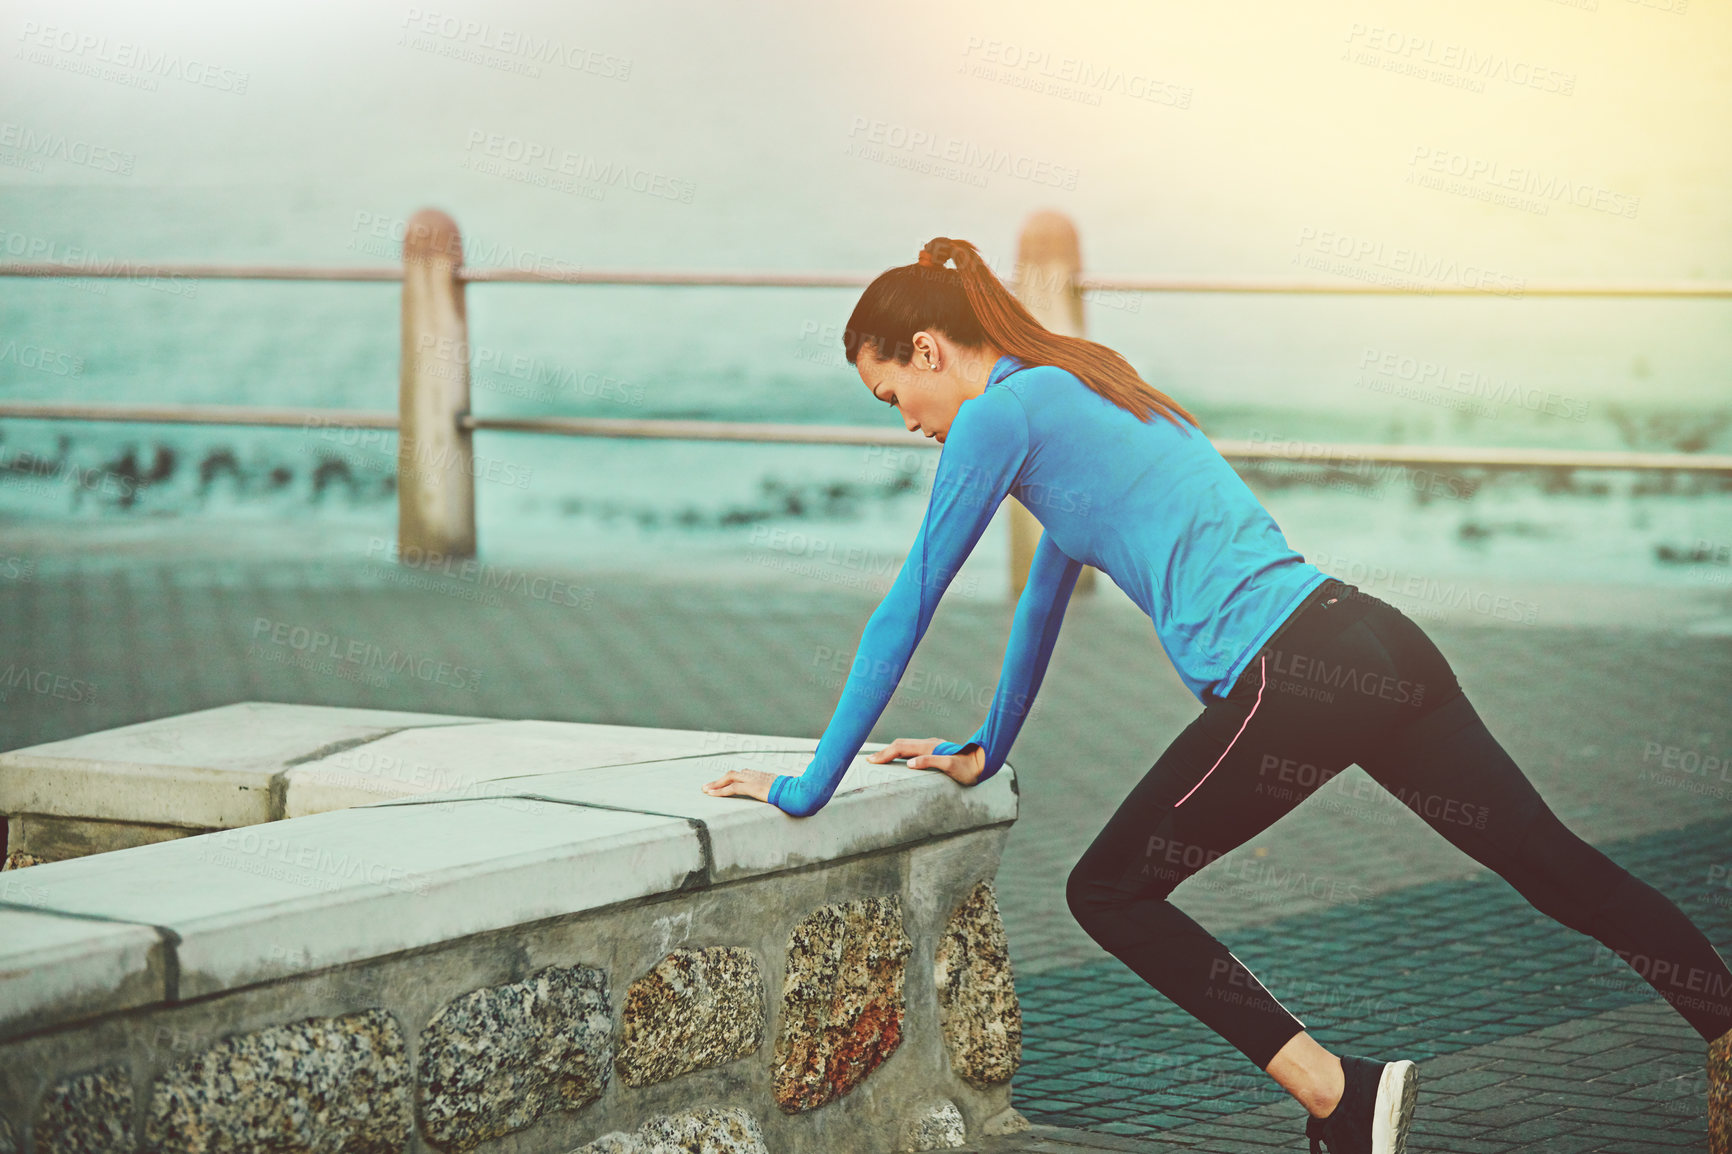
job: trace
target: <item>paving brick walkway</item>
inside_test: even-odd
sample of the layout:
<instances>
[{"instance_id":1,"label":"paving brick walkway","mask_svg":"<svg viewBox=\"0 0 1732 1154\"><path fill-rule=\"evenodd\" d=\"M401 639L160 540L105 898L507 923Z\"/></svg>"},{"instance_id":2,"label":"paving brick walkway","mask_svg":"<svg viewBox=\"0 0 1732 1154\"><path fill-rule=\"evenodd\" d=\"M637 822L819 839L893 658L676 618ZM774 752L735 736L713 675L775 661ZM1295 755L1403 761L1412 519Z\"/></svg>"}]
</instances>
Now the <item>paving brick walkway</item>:
<instances>
[{"instance_id":1,"label":"paving brick walkway","mask_svg":"<svg viewBox=\"0 0 1732 1154\"><path fill-rule=\"evenodd\" d=\"M349 562L225 561L70 552L33 558L28 579L0 574L0 749L239 700L269 700L818 736L875 597L785 577L755 583L561 572L557 585L448 579ZM1700 1149L1705 1129L1701 1039L1599 943L1547 921L1353 768L1257 838L1178 887L1174 900L1219 936L1333 1049L1423 1060L1417 1151ZM1042 695L1014 753L1023 799L997 883L1028 1023L1014 1098L1038 1131L980 1149L1304 1149L1302 1109L1215 1036L1153 992L1076 927L1062 899L1066 873L1124 795L1197 709L1164 659L1148 621L1112 590L1071 607ZM1626 625L1428 624L1482 714L1563 821L1681 904L1732 955L1731 641L1656 621L1635 598ZM875 737L967 735L985 715L1013 607L983 598L947 597ZM306 655L269 639L277 621L469 671L466 677L393 673Z\"/></svg>"},{"instance_id":2,"label":"paving brick walkway","mask_svg":"<svg viewBox=\"0 0 1732 1154\"><path fill-rule=\"evenodd\" d=\"M1364 902L1244 927L1234 936L1233 951L1328 1045L1345 1052L1420 1062L1425 1108L1416 1122L1415 1150L1509 1151L1542 1141L1544 1150L1588 1150L1639 1131L1655 1149L1699 1146L1703 1138L1701 1041L1627 965L1603 946L1536 913L1501 879L1420 883ZM1288 1145L1303 1125L1303 1110L1239 1054L1113 959L1043 972L1018 982L1027 1022L1025 1062L1018 1076L1018 1106L1034 1122L1160 1139L1167 1147L1209 1147L1230 1136L1238 1149ZM1732 905L1697 885L1732 849L1732 819L1723 818L1605 845L1609 855L1680 902L1716 943L1732 942Z\"/></svg>"}]
</instances>

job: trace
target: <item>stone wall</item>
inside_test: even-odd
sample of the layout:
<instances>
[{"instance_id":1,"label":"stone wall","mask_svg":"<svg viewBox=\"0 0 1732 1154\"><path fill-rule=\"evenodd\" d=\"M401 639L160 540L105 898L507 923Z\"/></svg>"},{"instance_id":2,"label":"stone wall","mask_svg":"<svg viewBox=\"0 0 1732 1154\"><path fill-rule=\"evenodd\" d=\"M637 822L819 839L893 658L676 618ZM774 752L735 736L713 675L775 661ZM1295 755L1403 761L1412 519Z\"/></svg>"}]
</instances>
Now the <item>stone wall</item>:
<instances>
[{"instance_id":1,"label":"stone wall","mask_svg":"<svg viewBox=\"0 0 1732 1154\"><path fill-rule=\"evenodd\" d=\"M1013 770L970 789L933 774L859 762L824 812L800 819L748 799L709 799L697 786L720 772L721 754L492 780L488 786L190 837L0 874L0 997L0 1153L217 1151L664 1154L669 1151L854 1154L944 1148L1022 1125L1009 1103L1022 1028L991 880L1016 810ZM247 854L323 877L320 862L359 846L374 854L357 877L307 887L247 860ZM758 766L779 755L749 751Z\"/></svg>"},{"instance_id":2,"label":"stone wall","mask_svg":"<svg viewBox=\"0 0 1732 1154\"><path fill-rule=\"evenodd\" d=\"M944 1148L1006 1125L1021 1022L1000 943L1004 937L988 880L1009 827L996 826L839 863L448 943L438 948L257 986L173 1007L147 1007L0 1043L0 1113L24 1151L133 1151L445 1151L650 1151L677 1133L716 1151L882 1151ZM914 878L931 889L908 901Z\"/></svg>"}]
</instances>

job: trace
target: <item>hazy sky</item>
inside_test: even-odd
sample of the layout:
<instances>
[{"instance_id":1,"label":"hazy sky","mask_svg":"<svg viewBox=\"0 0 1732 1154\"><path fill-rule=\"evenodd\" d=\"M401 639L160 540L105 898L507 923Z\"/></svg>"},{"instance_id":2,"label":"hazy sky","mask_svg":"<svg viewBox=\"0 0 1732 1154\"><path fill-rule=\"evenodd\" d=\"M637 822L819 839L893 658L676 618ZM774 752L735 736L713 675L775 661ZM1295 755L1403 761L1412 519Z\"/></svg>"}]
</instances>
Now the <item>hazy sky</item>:
<instances>
[{"instance_id":1,"label":"hazy sky","mask_svg":"<svg viewBox=\"0 0 1732 1154\"><path fill-rule=\"evenodd\" d=\"M79 235L110 249L179 256L338 255L354 240L356 214L405 215L423 203L447 207L471 234L608 264L875 268L909 259L924 237L947 231L1001 249L1031 208L1058 207L1078 219L1090 268L1115 273L1306 276L1295 255L1343 256L1371 276L1413 253L1522 278L1732 278L1732 11L1700 0L1521 0L1056 4L894 3L867 6L493 3L25 3L4 4L7 65L0 73L0 190L13 226L70 187L74 204L139 205L150 218L82 210Z\"/></svg>"}]
</instances>

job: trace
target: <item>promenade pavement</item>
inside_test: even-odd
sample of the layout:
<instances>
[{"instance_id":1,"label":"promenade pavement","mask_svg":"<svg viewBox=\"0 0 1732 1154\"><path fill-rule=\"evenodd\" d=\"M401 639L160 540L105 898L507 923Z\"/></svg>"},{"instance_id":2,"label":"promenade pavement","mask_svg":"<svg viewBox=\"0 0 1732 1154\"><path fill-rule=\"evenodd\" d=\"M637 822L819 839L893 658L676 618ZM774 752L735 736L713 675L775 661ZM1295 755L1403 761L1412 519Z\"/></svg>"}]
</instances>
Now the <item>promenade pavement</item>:
<instances>
[{"instance_id":1,"label":"promenade pavement","mask_svg":"<svg viewBox=\"0 0 1732 1154\"><path fill-rule=\"evenodd\" d=\"M785 573L664 575L535 569L463 579L370 563L258 555L241 562L155 540L101 547L14 526L0 573L0 750L245 699L812 736L822 733L877 592ZM1688 1025L1609 949L1542 916L1354 767L1259 836L1179 886L1173 900L1223 940L1324 1044L1346 1052L1421 1062L1420 1101L1412 1152L1699 1150L1705 1146L1704 1045ZM1225 1043L1098 948L1072 921L1062 896L1067 872L1128 791L1199 708L1174 675L1147 619L1107 583L1071 605L1041 696L1013 753L1023 801L997 880L1024 1016L1024 1055L1013 1096L1035 1131L982 1143L979 1151L1305 1149L1303 1109ZM1525 591L1539 611L1530 625L1485 613L1414 604L1485 719L1565 823L1677 902L1732 957L1732 646L1726 590L1671 593L1558 585ZM969 735L983 717L994 688L1013 606L997 597L947 596L874 738ZM278 622L414 658L399 674L308 655L274 639Z\"/></svg>"}]
</instances>

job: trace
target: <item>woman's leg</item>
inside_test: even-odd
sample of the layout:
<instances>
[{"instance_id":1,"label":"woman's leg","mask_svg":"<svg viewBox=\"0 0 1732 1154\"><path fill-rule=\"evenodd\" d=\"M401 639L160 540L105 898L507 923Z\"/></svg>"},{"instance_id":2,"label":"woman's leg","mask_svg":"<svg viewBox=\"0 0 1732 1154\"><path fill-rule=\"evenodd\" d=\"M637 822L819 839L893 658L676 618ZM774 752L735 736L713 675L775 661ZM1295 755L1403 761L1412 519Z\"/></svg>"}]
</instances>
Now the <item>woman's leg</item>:
<instances>
[{"instance_id":1,"label":"woman's leg","mask_svg":"<svg viewBox=\"0 0 1732 1154\"><path fill-rule=\"evenodd\" d=\"M1634 876L1563 825L1458 689L1442 657L1417 624L1382 602L1366 621L1404 668L1423 670L1451 691L1426 716L1400 728L1358 759L1363 768L1458 848L1505 879L1537 909L1566 926L1597 939L1622 958L1709 1042L1732 1029L1732 971L1707 938L1667 896Z\"/></svg>"},{"instance_id":2,"label":"woman's leg","mask_svg":"<svg viewBox=\"0 0 1732 1154\"><path fill-rule=\"evenodd\" d=\"M1341 1094L1341 1063L1304 1034L1304 1024L1275 998L1227 948L1167 898L1180 882L1265 829L1350 763L1351 734L1387 730L1388 701L1323 691L1292 679L1291 670L1338 671L1352 665L1381 676L1389 672L1388 656L1355 624L1366 608L1338 598L1310 605L1252 665L1227 699L1213 702L1182 732L1127 797L1070 873L1066 897L1073 914L1090 936L1160 992L1210 1027L1291 1092L1312 1114L1328 1114Z\"/></svg>"},{"instance_id":3,"label":"woman's leg","mask_svg":"<svg viewBox=\"0 0 1732 1154\"><path fill-rule=\"evenodd\" d=\"M1074 917L1092 938L1156 989L1217 1032L1260 1068L1266 1068L1280 1048L1305 1028L1223 944L1167 898L1179 882L1268 827L1302 798L1297 792L1260 790L1259 762L1267 751L1266 729L1245 701L1214 703L1176 738L1122 803L1070 872L1066 898Z\"/></svg>"}]
</instances>

